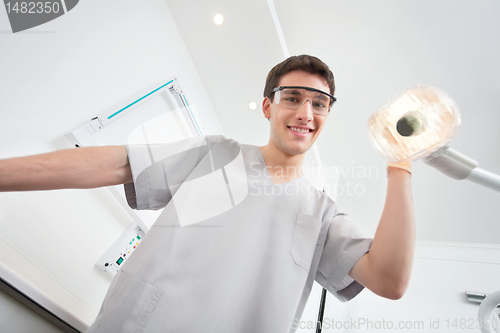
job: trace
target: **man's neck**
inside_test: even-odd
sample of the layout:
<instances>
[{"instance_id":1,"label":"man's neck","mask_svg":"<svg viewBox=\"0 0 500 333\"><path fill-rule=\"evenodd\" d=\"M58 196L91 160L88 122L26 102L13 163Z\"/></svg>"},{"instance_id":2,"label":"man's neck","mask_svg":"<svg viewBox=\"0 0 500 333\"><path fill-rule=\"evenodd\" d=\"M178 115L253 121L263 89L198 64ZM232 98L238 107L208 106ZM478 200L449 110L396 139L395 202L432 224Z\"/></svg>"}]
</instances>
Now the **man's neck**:
<instances>
[{"instance_id":1,"label":"man's neck","mask_svg":"<svg viewBox=\"0 0 500 333\"><path fill-rule=\"evenodd\" d=\"M302 176L303 175L302 166L305 154L297 155L290 155L283 152L270 143L267 145L260 148L265 161L266 166L274 184L280 184L291 181Z\"/></svg>"}]
</instances>

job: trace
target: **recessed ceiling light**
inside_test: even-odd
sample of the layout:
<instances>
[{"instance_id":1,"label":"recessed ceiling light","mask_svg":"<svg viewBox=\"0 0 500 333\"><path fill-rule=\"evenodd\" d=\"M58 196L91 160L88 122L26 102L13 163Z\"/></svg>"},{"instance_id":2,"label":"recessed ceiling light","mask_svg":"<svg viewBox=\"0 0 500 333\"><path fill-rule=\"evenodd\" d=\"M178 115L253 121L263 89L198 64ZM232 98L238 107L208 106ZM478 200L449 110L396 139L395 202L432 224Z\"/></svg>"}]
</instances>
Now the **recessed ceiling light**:
<instances>
[{"instance_id":1,"label":"recessed ceiling light","mask_svg":"<svg viewBox=\"0 0 500 333\"><path fill-rule=\"evenodd\" d=\"M216 14L214 17L214 21L216 25L221 25L223 23L224 19L224 17L220 14Z\"/></svg>"},{"instance_id":2,"label":"recessed ceiling light","mask_svg":"<svg viewBox=\"0 0 500 333\"><path fill-rule=\"evenodd\" d=\"M250 102L249 105L248 105L251 110L256 110L257 106L258 105L254 102Z\"/></svg>"}]
</instances>

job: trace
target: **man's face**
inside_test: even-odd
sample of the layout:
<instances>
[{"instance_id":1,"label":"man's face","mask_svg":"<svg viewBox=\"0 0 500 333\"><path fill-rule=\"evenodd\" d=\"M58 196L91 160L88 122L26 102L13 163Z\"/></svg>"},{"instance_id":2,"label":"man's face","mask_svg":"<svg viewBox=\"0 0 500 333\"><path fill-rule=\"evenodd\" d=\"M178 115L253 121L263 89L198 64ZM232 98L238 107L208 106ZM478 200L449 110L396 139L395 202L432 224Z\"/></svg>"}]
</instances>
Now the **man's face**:
<instances>
[{"instance_id":1,"label":"man's face","mask_svg":"<svg viewBox=\"0 0 500 333\"><path fill-rule=\"evenodd\" d=\"M306 153L317 139L326 122L327 115L321 115L313 114L311 102L307 101L297 110L288 109L276 103L276 99L271 103L270 99L266 97L263 102L263 110L265 117L270 119L270 143L287 155L298 155ZM325 92L330 92L327 82L320 76L302 71L294 71L288 73L281 78L278 86L301 86L315 88Z\"/></svg>"}]
</instances>

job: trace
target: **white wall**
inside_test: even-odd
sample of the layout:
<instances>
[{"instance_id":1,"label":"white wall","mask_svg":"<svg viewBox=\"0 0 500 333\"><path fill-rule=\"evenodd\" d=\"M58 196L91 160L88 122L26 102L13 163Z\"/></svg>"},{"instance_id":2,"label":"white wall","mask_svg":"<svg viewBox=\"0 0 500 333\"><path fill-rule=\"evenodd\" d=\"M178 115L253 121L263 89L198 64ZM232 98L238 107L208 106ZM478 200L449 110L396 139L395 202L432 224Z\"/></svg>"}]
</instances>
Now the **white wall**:
<instances>
[{"instance_id":1,"label":"white wall","mask_svg":"<svg viewBox=\"0 0 500 333\"><path fill-rule=\"evenodd\" d=\"M165 2L161 0L88 0L80 1L76 7L63 16L45 24L23 32L12 34L4 8L0 8L0 159L71 148L64 135L113 105L156 82L172 76L177 77L191 105L195 105L205 134L220 134L222 130L206 93ZM44 192L0 193L0 237L43 268L46 273L97 312L111 280L94 266L95 262L132 220L106 189L89 190L67 190ZM12 267L20 271L23 267Z\"/></svg>"}]
</instances>

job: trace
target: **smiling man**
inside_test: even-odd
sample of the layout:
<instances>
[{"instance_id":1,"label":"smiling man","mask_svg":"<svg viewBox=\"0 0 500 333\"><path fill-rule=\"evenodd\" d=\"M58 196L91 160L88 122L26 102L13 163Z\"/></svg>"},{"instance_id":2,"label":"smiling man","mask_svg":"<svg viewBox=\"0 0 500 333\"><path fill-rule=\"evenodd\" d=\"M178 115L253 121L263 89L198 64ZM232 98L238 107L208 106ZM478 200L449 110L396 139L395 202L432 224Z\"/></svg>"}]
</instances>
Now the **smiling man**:
<instances>
[{"instance_id":1,"label":"smiling man","mask_svg":"<svg viewBox=\"0 0 500 333\"><path fill-rule=\"evenodd\" d=\"M0 161L0 190L6 191L84 188L124 184L130 206L139 209L165 209L137 249L114 279L97 318L88 332L294 332L315 280L341 301L350 300L366 287L381 296L398 300L405 291L410 277L414 244L414 229L410 164L389 166L386 203L374 238L367 238L338 210L335 202L312 186L301 173L304 157L324 128L331 107L335 101L333 75L326 64L311 55L291 57L273 68L267 78L262 109L270 124L269 144L262 147L242 144L220 136L194 138L164 145L80 148L41 155Z\"/></svg>"},{"instance_id":2,"label":"smiling man","mask_svg":"<svg viewBox=\"0 0 500 333\"><path fill-rule=\"evenodd\" d=\"M331 106L336 99L329 93L334 90L333 75L329 76L325 70L326 79L317 73L311 74L300 68L308 69L299 61L294 67L285 62L281 67L275 67L268 76L264 93L265 97L262 104L264 116L270 121L270 134L269 143L261 149L268 167L272 170L277 170L277 165L294 171L294 175L274 179L274 182L283 182L296 175L296 171L301 169L305 154L316 140L324 127ZM280 73L293 68L298 68L284 74ZM294 58L290 58L288 63L292 63ZM331 80L329 85L327 80Z\"/></svg>"},{"instance_id":3,"label":"smiling man","mask_svg":"<svg viewBox=\"0 0 500 333\"><path fill-rule=\"evenodd\" d=\"M269 171L275 184L286 182L297 176L296 169L300 172L306 151L312 146L324 127L331 107L336 100L333 96L335 90L334 77L327 65L314 56L302 55L289 58L271 70L268 76L264 93L265 98L262 105L264 116L270 120L271 128L269 143L260 149L270 170L286 170L294 170L293 174L287 174L283 177L272 177L276 172ZM413 257L415 233L413 208L411 190L411 161L400 164L388 163L388 185L385 206L370 251L354 262L348 275L377 294L392 299L401 298L406 289L410 278ZM317 276L317 280L321 283L322 276Z\"/></svg>"}]
</instances>

